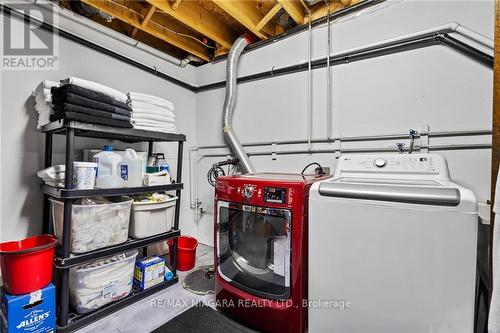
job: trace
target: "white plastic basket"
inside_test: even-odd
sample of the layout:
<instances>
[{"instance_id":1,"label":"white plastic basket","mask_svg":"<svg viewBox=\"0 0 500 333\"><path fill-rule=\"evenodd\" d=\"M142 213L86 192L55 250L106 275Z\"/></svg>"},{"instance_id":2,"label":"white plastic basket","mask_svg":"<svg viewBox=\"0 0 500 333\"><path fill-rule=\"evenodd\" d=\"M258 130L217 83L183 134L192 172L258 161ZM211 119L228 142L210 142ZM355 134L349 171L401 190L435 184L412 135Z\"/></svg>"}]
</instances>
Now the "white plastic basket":
<instances>
[{"instance_id":1,"label":"white plastic basket","mask_svg":"<svg viewBox=\"0 0 500 333\"><path fill-rule=\"evenodd\" d=\"M132 207L132 214L129 232L129 235L135 238L143 238L167 232L173 227L175 212L175 205L178 198L174 196L163 202L133 202Z\"/></svg>"},{"instance_id":2,"label":"white plastic basket","mask_svg":"<svg viewBox=\"0 0 500 333\"><path fill-rule=\"evenodd\" d=\"M125 242L128 238L128 234L132 199L124 197L109 199L114 203L107 204L85 205L72 205L72 215L70 239L70 251L73 253L83 253ZM56 236L61 240L63 227L64 203L51 198L53 223Z\"/></svg>"},{"instance_id":3,"label":"white plastic basket","mask_svg":"<svg viewBox=\"0 0 500 333\"><path fill-rule=\"evenodd\" d=\"M131 291L132 287L135 262L138 253L137 249L129 252L101 259L97 261L71 268L70 271L70 301L77 313L82 314L92 311L112 302L126 297Z\"/></svg>"}]
</instances>

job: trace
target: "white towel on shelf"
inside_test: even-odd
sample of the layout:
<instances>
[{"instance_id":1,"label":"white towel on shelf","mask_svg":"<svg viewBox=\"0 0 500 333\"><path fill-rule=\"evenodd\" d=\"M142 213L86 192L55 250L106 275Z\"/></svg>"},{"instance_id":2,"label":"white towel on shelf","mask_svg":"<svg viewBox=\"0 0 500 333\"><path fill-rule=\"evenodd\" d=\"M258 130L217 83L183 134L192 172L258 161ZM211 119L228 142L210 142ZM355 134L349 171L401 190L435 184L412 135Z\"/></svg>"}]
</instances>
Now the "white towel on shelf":
<instances>
[{"instance_id":1,"label":"white towel on shelf","mask_svg":"<svg viewBox=\"0 0 500 333\"><path fill-rule=\"evenodd\" d=\"M143 121L149 121L171 123L175 123L175 118L166 116L149 115L145 115L137 114L133 113L131 118L132 120Z\"/></svg>"},{"instance_id":2,"label":"white towel on shelf","mask_svg":"<svg viewBox=\"0 0 500 333\"><path fill-rule=\"evenodd\" d=\"M33 90L32 95L35 99L35 109L38 113L38 120L37 129L39 129L50 122L50 116L52 113L52 99L51 92L50 88L54 86L59 86L58 82L48 80L44 80Z\"/></svg>"},{"instance_id":3,"label":"white towel on shelf","mask_svg":"<svg viewBox=\"0 0 500 333\"><path fill-rule=\"evenodd\" d=\"M167 117L175 118L175 114L171 111L165 109L160 111L160 110L151 109L133 108L132 113L132 114L146 116L153 115Z\"/></svg>"},{"instance_id":4,"label":"white towel on shelf","mask_svg":"<svg viewBox=\"0 0 500 333\"><path fill-rule=\"evenodd\" d=\"M144 102L152 104L163 107L173 109L175 105L171 102L162 98L152 95L134 92L130 92L128 93L129 101L134 102Z\"/></svg>"},{"instance_id":5,"label":"white towel on shelf","mask_svg":"<svg viewBox=\"0 0 500 333\"><path fill-rule=\"evenodd\" d=\"M133 123L133 126L136 127L142 127L157 128L162 129L175 130L176 128L175 124L168 124L142 123Z\"/></svg>"},{"instance_id":6,"label":"white towel on shelf","mask_svg":"<svg viewBox=\"0 0 500 333\"><path fill-rule=\"evenodd\" d=\"M60 81L63 84L73 84L77 86L97 92L104 94L120 102L127 103L127 95L124 93L115 89L102 84L72 76Z\"/></svg>"},{"instance_id":7,"label":"white towel on shelf","mask_svg":"<svg viewBox=\"0 0 500 333\"><path fill-rule=\"evenodd\" d=\"M488 329L488 333L500 333L500 177L497 179L494 202L493 211L495 214L494 222L493 243L492 255L493 281L492 285L493 287L489 312Z\"/></svg>"},{"instance_id":8,"label":"white towel on shelf","mask_svg":"<svg viewBox=\"0 0 500 333\"><path fill-rule=\"evenodd\" d=\"M176 129L174 127L173 129L169 128L160 128L144 126L138 126L134 125L134 128L139 129L150 131L166 133L170 133L174 134L176 133Z\"/></svg>"},{"instance_id":9,"label":"white towel on shelf","mask_svg":"<svg viewBox=\"0 0 500 333\"><path fill-rule=\"evenodd\" d=\"M133 109L138 109L151 110L161 112L169 112L173 114L174 114L175 110L175 107L169 107L159 106L151 103L135 101L132 101L128 103L132 108Z\"/></svg>"}]
</instances>

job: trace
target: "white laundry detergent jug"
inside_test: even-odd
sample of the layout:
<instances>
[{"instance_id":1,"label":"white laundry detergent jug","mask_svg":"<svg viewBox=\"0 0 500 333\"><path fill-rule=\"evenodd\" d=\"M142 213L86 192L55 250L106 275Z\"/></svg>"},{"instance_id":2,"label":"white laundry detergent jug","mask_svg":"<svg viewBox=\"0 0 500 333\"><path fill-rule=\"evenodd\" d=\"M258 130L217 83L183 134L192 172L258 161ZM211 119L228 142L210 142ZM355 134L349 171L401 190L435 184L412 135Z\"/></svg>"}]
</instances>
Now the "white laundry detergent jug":
<instances>
[{"instance_id":1,"label":"white laundry detergent jug","mask_svg":"<svg viewBox=\"0 0 500 333\"><path fill-rule=\"evenodd\" d=\"M142 180L143 176L143 166L142 159L138 155L135 150L131 148L127 148L122 162L120 167L121 175L125 187L139 187L143 184Z\"/></svg>"},{"instance_id":2,"label":"white laundry detergent jug","mask_svg":"<svg viewBox=\"0 0 500 333\"><path fill-rule=\"evenodd\" d=\"M120 155L114 152L112 146L108 145L105 145L102 152L95 154L93 158L94 162L98 164L97 174L96 181L96 187L101 188L115 188L123 186L123 181L120 175L120 165L123 159Z\"/></svg>"}]
</instances>

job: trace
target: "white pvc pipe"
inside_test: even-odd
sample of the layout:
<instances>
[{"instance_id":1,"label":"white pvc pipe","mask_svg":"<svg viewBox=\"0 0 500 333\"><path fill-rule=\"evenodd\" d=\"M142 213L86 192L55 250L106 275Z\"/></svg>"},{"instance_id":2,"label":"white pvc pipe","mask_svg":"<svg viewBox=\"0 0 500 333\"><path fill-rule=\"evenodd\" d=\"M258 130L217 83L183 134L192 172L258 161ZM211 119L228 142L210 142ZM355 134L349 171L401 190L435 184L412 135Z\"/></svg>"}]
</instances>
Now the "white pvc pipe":
<instances>
[{"instance_id":1,"label":"white pvc pipe","mask_svg":"<svg viewBox=\"0 0 500 333\"><path fill-rule=\"evenodd\" d=\"M493 50L494 48L494 41L487 37L468 28L462 25L458 25L458 27L456 27L455 32L476 42Z\"/></svg>"}]
</instances>

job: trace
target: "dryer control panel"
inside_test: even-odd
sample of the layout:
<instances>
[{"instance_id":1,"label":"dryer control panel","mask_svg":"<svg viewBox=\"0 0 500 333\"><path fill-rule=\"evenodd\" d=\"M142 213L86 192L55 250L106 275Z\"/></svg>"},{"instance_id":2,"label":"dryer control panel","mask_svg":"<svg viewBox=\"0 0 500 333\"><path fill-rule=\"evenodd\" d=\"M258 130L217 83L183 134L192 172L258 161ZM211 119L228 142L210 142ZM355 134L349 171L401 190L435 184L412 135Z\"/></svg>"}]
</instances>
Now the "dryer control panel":
<instances>
[{"instance_id":1,"label":"dryer control panel","mask_svg":"<svg viewBox=\"0 0 500 333\"><path fill-rule=\"evenodd\" d=\"M404 175L413 175L411 174L427 175L429 179L434 179L449 180L449 174L447 164L442 156L435 154L394 154L390 155L357 155L343 156L338 160L338 164L335 170L334 178L345 176L355 176L356 173L372 173L386 175L391 174L396 178L405 178Z\"/></svg>"}]
</instances>

